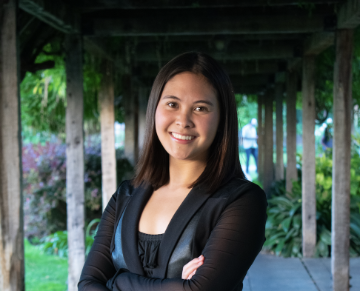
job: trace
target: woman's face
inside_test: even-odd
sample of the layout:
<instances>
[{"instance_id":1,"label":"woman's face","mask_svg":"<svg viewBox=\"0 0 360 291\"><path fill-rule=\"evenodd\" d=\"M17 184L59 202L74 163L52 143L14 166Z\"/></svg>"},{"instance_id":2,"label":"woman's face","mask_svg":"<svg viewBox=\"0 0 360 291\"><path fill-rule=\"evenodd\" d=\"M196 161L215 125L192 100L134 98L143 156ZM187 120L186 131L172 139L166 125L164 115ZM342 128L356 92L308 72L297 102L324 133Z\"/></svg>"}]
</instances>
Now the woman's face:
<instances>
[{"instance_id":1,"label":"woman's face","mask_svg":"<svg viewBox=\"0 0 360 291\"><path fill-rule=\"evenodd\" d=\"M183 160L199 160L206 161L208 150L215 137L218 127L220 115L220 111L215 89L208 83L204 76L188 72L183 72L175 76L166 83L156 110L155 119L156 132L162 145L172 158Z\"/></svg>"}]
</instances>

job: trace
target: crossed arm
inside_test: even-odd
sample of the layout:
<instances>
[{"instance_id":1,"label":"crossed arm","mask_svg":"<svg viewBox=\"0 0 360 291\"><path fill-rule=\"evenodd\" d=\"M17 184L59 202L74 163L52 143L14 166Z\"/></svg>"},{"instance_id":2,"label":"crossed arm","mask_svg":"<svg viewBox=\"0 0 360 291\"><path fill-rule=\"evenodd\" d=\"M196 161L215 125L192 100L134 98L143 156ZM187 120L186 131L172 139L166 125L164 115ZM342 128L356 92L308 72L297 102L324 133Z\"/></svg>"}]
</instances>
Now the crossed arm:
<instances>
[{"instance_id":1,"label":"crossed arm","mask_svg":"<svg viewBox=\"0 0 360 291\"><path fill-rule=\"evenodd\" d=\"M202 254L205 259L191 279L161 279L144 277L130 272L124 272L119 274L114 281L113 290L118 291L198 291L204 290L209 291L232 290L241 284L247 272L263 245L265 237L266 208L267 204L263 191L256 189L245 193L238 199L233 202L225 209L211 234ZM85 264L79 284L79 290L93 291L98 290L108 290L105 286L107 280L115 274L115 270L111 260L109 250L113 229L114 219L111 214L112 210L111 201L106 209L93 247ZM107 246L107 252L103 251Z\"/></svg>"}]
</instances>

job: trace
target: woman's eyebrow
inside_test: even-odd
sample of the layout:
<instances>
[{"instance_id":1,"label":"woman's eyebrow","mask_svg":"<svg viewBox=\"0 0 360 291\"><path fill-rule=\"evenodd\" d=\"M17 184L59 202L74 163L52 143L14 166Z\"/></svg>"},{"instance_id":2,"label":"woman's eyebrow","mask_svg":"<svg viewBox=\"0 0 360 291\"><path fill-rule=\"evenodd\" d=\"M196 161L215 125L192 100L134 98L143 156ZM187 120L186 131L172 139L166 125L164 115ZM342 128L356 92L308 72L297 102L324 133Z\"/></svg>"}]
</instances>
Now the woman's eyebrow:
<instances>
[{"instance_id":1,"label":"woman's eyebrow","mask_svg":"<svg viewBox=\"0 0 360 291\"><path fill-rule=\"evenodd\" d=\"M213 103L209 101L205 100L197 100L199 101L195 101L194 104L200 103L204 103L209 105L212 106L213 106Z\"/></svg>"},{"instance_id":2,"label":"woman's eyebrow","mask_svg":"<svg viewBox=\"0 0 360 291\"><path fill-rule=\"evenodd\" d=\"M171 95L167 95L161 98L164 99L175 99L181 101L181 99L175 96Z\"/></svg>"}]
</instances>

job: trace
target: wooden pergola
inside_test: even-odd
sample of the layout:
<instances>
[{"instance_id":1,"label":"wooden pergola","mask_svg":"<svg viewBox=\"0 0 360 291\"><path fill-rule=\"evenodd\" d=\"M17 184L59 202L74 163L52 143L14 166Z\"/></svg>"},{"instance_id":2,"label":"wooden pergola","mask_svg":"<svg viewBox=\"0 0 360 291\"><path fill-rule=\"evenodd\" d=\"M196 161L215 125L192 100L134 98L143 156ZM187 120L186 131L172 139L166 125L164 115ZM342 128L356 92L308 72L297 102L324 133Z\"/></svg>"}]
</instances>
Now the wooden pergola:
<instances>
[{"instance_id":1,"label":"wooden pergola","mask_svg":"<svg viewBox=\"0 0 360 291\"><path fill-rule=\"evenodd\" d=\"M149 1L141 0L128 1L100 0L1 0L0 7L0 290L7 291L24 290L24 267L21 162L21 135L19 82L26 71L33 71L51 66L51 62L35 65L35 58L51 34L60 33L65 34L64 48L66 56L67 92L66 127L68 233L69 243L69 268L68 291L75 290L85 258L84 233L84 178L82 49L103 58L102 73L104 77L99 94L101 119L103 178L103 205L107 203L116 187L115 172L114 123L114 72L120 70L122 76L126 131L125 154L132 163L136 163L143 141L147 98L152 82L160 67L177 54L187 51L200 51L208 53L219 61L229 73L236 93L256 94L258 98L259 169L264 188L268 194L272 181L286 178L286 191L291 191L292 181L297 179L296 158L296 94L301 89L303 102L303 157L302 186L303 256L313 257L316 243L315 150L315 81L315 57L330 46L335 46L336 56L334 75L334 128L332 218L332 270L334 291L349 290L350 159L353 29L360 24L360 0L304 0L300 1L282 0L198 0ZM284 178L283 147L283 126L282 113L284 100L286 104L286 120L287 170ZM276 163L273 162L273 127L276 127ZM273 126L273 105L275 101L276 123ZM121 42L110 41L121 37Z\"/></svg>"}]
</instances>

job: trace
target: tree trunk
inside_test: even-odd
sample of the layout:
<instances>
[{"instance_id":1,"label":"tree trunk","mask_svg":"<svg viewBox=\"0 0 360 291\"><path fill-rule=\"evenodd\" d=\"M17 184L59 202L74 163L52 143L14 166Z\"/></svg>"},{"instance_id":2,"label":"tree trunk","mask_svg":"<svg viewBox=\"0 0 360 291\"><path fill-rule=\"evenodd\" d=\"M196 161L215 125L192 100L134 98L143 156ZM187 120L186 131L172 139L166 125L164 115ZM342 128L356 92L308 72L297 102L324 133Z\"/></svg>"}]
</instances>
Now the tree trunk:
<instances>
[{"instance_id":1,"label":"tree trunk","mask_svg":"<svg viewBox=\"0 0 360 291\"><path fill-rule=\"evenodd\" d=\"M116 189L116 165L115 142L114 121L115 123L114 108L114 92L113 69L112 63L109 61L104 61L102 65L102 76L103 74L101 85L99 92L100 116L101 128L101 152L102 174L102 206L104 210Z\"/></svg>"},{"instance_id":2,"label":"tree trunk","mask_svg":"<svg viewBox=\"0 0 360 291\"><path fill-rule=\"evenodd\" d=\"M263 184L263 188L265 192L268 197L270 196L270 191L271 185L273 181L273 174L274 176L273 169L273 94L274 94L273 90L269 90L265 96L265 101L264 99L265 107L265 112L264 135L264 161Z\"/></svg>"},{"instance_id":3,"label":"tree trunk","mask_svg":"<svg viewBox=\"0 0 360 291\"><path fill-rule=\"evenodd\" d=\"M66 170L67 219L68 241L68 291L73 291L77 290L77 285L85 259L84 215L84 153L83 130L83 88L82 65L82 39L80 35L67 35L65 40L66 58L67 94L66 123L66 154L67 158L66 162L67 172Z\"/></svg>"},{"instance_id":4,"label":"tree trunk","mask_svg":"<svg viewBox=\"0 0 360 291\"><path fill-rule=\"evenodd\" d=\"M281 83L276 83L275 91L276 105L276 158L275 173L275 177L276 181L284 179L284 172L283 149L283 93L284 95L283 88L283 84Z\"/></svg>"},{"instance_id":5,"label":"tree trunk","mask_svg":"<svg viewBox=\"0 0 360 291\"><path fill-rule=\"evenodd\" d=\"M263 129L263 112L264 96L260 95L258 95L258 133L257 131L258 137L258 165L257 163L258 178L260 182L263 182L264 153Z\"/></svg>"},{"instance_id":6,"label":"tree trunk","mask_svg":"<svg viewBox=\"0 0 360 291\"><path fill-rule=\"evenodd\" d=\"M286 109L287 131L286 141L287 145L287 157L286 180L286 191L291 193L292 189L292 182L297 180L296 155L296 108L297 86L297 76L296 72L288 72L287 87L287 100Z\"/></svg>"},{"instance_id":7,"label":"tree trunk","mask_svg":"<svg viewBox=\"0 0 360 291\"><path fill-rule=\"evenodd\" d=\"M315 56L304 56L303 61L302 96L303 116L303 155L302 178L302 241L303 257L313 257L315 253L316 243L316 203L315 180L316 175L315 164L315 98L314 94L315 88Z\"/></svg>"},{"instance_id":8,"label":"tree trunk","mask_svg":"<svg viewBox=\"0 0 360 291\"><path fill-rule=\"evenodd\" d=\"M0 2L0 290L5 291L20 291L24 290L24 278L23 213L21 181L22 177L21 164L21 135L20 112L20 102L18 86L18 70L19 66L18 62L16 18L17 5L15 0L9 0L6 5Z\"/></svg>"},{"instance_id":9,"label":"tree trunk","mask_svg":"<svg viewBox=\"0 0 360 291\"><path fill-rule=\"evenodd\" d=\"M334 70L334 103L333 107L334 117L333 160L332 210L332 241L331 262L333 281L333 291L344 291L349 290L349 252L350 210L350 175L351 143L351 117L352 95L352 64L353 42L353 30L347 30L345 29L336 31L336 58Z\"/></svg>"},{"instance_id":10,"label":"tree trunk","mask_svg":"<svg viewBox=\"0 0 360 291\"><path fill-rule=\"evenodd\" d=\"M123 93L125 113L125 147L124 152L126 157L132 165L136 165L138 158L138 143L139 145L138 137L139 133L138 128L138 99L135 90L133 90L132 85L131 74L127 74L123 76Z\"/></svg>"}]
</instances>

